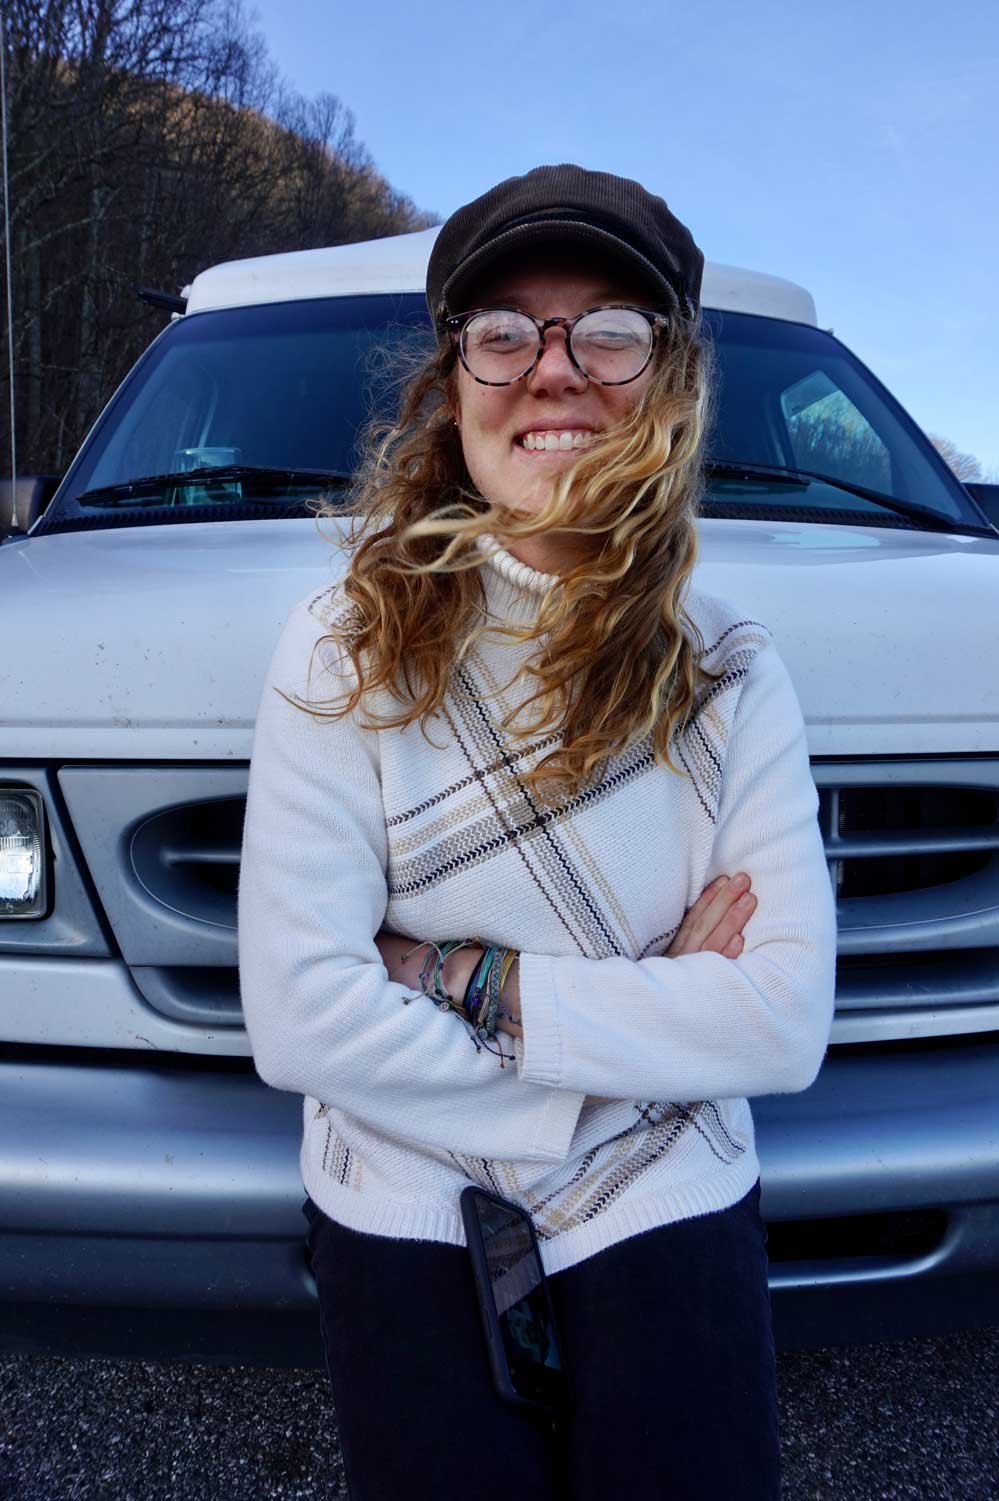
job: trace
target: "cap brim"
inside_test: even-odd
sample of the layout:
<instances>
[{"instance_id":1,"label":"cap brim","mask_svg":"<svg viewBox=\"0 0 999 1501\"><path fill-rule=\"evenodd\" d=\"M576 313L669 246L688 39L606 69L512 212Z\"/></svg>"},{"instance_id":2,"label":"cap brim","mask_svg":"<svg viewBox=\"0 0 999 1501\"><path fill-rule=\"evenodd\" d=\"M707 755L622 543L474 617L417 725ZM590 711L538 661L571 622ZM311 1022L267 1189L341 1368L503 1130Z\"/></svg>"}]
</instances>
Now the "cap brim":
<instances>
[{"instance_id":1,"label":"cap brim","mask_svg":"<svg viewBox=\"0 0 999 1501\"><path fill-rule=\"evenodd\" d=\"M584 244L600 250L623 269L639 275L667 307L677 312L683 312L675 288L652 262L626 242L607 230L593 224L571 220L546 219L542 222L517 225L478 249L450 274L442 289L442 296L448 315L465 310L462 304L470 287L494 264L509 257L512 252L544 244Z\"/></svg>"}]
</instances>

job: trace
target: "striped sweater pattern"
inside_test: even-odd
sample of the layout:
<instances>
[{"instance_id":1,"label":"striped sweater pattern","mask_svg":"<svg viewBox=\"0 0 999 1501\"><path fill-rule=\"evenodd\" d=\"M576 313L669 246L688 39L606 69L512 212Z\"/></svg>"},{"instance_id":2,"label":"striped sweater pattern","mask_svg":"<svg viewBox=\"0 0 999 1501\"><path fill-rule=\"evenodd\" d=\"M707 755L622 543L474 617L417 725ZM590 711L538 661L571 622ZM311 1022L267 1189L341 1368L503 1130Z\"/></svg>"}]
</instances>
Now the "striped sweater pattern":
<instances>
[{"instance_id":1,"label":"striped sweater pattern","mask_svg":"<svg viewBox=\"0 0 999 1501\"><path fill-rule=\"evenodd\" d=\"M702 686L687 725L670 744L682 777L655 762L650 736L607 759L593 785L548 804L535 797L523 774L557 744L556 736L519 740L501 721L534 687L518 669L537 646L487 634L455 669L447 698L431 728L361 730L352 718L319 723L272 692L331 698L353 679L337 635L350 620L341 585L333 582L293 608L267 674L255 730L239 891L240 978L245 1019L260 1077L303 1095L302 1181L323 1212L355 1229L388 1236L465 1243L457 1196L471 1182L521 1203L532 1215L547 1272L560 1270L631 1234L737 1202L760 1175L749 1096L808 1087L821 1064L832 1020L836 926L800 707L767 625L717 597L691 588L684 605L704 637L706 665L723 676ZM381 926L417 940L473 937L521 949L522 1040L498 1035L495 1051L479 1048L463 1020L389 980L372 940ZM736 961L712 954L664 957L686 912L711 879L748 870L758 902ZM482 543L487 612L505 621L528 621L551 581L486 538ZM329 678L306 670L315 644Z\"/></svg>"}]
</instances>

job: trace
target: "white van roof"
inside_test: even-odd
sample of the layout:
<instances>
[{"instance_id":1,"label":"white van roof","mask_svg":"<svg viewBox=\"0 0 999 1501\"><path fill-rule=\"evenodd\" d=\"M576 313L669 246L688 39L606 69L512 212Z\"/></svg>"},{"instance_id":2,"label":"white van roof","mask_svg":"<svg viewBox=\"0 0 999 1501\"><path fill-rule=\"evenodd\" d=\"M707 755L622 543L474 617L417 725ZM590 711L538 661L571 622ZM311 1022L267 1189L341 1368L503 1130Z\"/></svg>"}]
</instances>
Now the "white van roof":
<instances>
[{"instance_id":1,"label":"white van roof","mask_svg":"<svg viewBox=\"0 0 999 1501\"><path fill-rule=\"evenodd\" d=\"M428 258L440 226L423 231L340 246L270 255L219 264L200 273L187 290L187 313L265 303L372 293L424 291ZM783 278L715 262L706 262L702 282L702 302L705 307L764 315L785 320L816 325L814 298L804 287Z\"/></svg>"}]
</instances>

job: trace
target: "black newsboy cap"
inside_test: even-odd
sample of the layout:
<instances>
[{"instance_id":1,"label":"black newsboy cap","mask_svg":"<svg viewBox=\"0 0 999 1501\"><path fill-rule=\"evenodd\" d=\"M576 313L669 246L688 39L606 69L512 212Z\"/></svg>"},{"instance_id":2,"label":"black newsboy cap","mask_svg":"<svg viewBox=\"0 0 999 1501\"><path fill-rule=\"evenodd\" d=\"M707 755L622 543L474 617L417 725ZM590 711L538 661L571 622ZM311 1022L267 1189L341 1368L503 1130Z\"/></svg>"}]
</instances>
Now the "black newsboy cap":
<instances>
[{"instance_id":1,"label":"black newsboy cap","mask_svg":"<svg viewBox=\"0 0 999 1501\"><path fill-rule=\"evenodd\" d=\"M453 213L440 229L429 259L426 288L427 304L440 336L444 318L461 310L466 290L488 267L512 251L554 242L591 244L646 281L666 305L687 319L695 318L699 309L704 257L685 225L674 216L664 200L630 179L569 164L536 167L524 175L508 178Z\"/></svg>"}]
</instances>

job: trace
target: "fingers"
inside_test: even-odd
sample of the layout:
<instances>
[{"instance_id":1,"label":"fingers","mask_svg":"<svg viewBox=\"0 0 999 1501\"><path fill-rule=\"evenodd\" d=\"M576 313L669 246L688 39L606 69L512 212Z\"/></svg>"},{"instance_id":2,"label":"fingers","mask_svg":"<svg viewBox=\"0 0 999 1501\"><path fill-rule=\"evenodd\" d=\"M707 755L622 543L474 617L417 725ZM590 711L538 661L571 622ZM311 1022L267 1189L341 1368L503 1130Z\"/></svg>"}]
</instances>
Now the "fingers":
<instances>
[{"instance_id":1,"label":"fingers","mask_svg":"<svg viewBox=\"0 0 999 1501\"><path fill-rule=\"evenodd\" d=\"M741 931L756 907L756 899L749 890L750 877L741 871L732 879L722 876L707 887L687 914L668 952L671 956L708 950L723 953L728 957L735 957L743 948Z\"/></svg>"},{"instance_id":2,"label":"fingers","mask_svg":"<svg viewBox=\"0 0 999 1501\"><path fill-rule=\"evenodd\" d=\"M741 952L744 945L742 930L756 908L757 898L749 891L736 892L735 897L706 941L705 946L714 951L722 953L729 957L735 957Z\"/></svg>"},{"instance_id":3,"label":"fingers","mask_svg":"<svg viewBox=\"0 0 999 1501\"><path fill-rule=\"evenodd\" d=\"M749 892L750 878L743 872L730 879L722 878L707 888L691 913L691 936L698 950L707 946L721 952L735 934L739 933L755 906L755 898Z\"/></svg>"}]
</instances>

